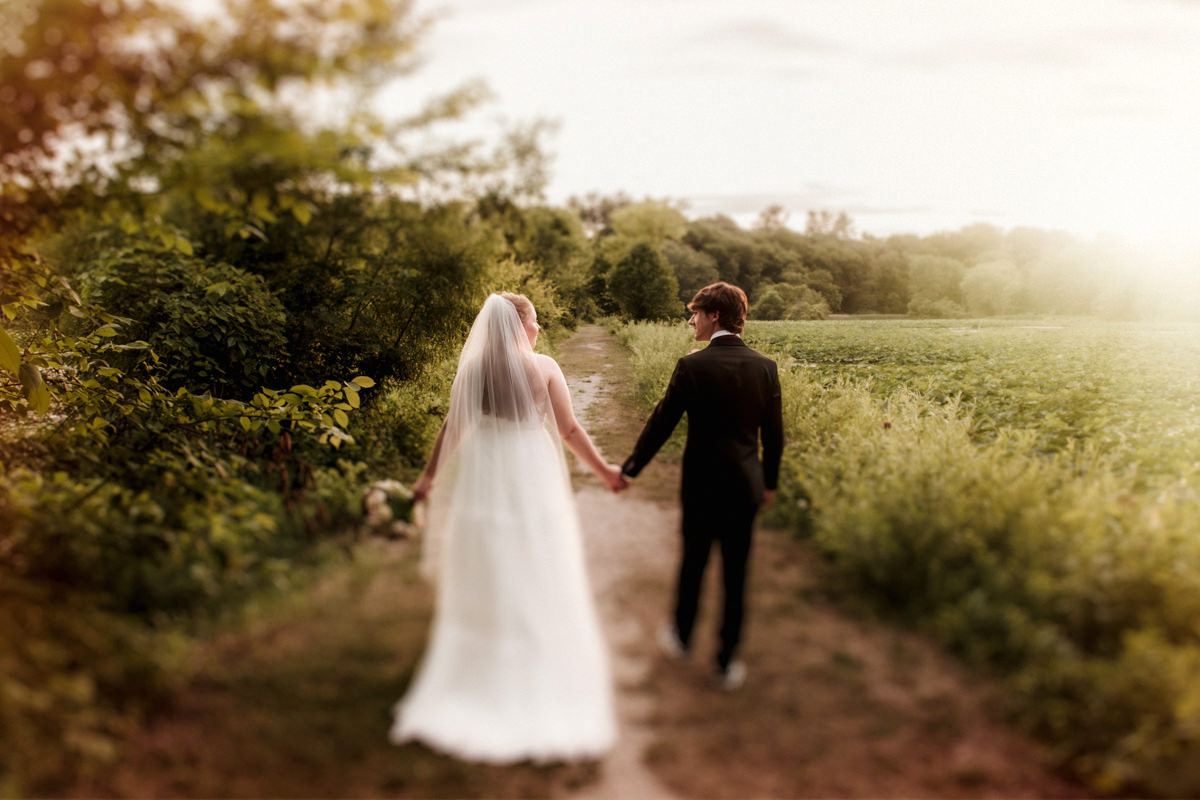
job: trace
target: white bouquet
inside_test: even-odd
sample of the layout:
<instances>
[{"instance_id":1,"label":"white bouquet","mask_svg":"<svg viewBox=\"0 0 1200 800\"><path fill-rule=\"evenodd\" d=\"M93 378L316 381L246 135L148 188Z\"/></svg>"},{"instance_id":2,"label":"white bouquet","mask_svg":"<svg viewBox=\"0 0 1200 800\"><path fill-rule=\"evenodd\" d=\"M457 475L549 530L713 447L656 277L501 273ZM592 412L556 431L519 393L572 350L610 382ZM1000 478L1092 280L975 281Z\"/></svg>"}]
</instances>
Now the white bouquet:
<instances>
[{"instance_id":1,"label":"white bouquet","mask_svg":"<svg viewBox=\"0 0 1200 800\"><path fill-rule=\"evenodd\" d=\"M374 482L365 489L363 498L364 524L371 532L380 534L392 539L404 539L412 536L417 532L412 520L413 510L413 497L411 489L398 481L388 479Z\"/></svg>"}]
</instances>

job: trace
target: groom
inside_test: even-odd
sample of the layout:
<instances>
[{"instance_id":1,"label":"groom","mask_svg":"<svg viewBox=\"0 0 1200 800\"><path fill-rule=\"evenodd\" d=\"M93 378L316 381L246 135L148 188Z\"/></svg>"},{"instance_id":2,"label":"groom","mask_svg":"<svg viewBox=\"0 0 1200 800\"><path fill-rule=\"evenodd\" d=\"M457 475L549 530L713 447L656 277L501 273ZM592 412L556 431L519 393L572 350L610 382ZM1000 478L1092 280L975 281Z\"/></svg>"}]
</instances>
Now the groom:
<instances>
[{"instance_id":1,"label":"groom","mask_svg":"<svg viewBox=\"0 0 1200 800\"><path fill-rule=\"evenodd\" d=\"M744 291L728 283L719 282L702 288L688 305L696 340L710 344L678 360L665 394L652 413L621 472L635 478L670 435L683 414L688 414L688 432L682 467L682 549L673 622L659 632L659 643L672 657L683 658L688 652L698 607L702 578L714 541L721 547L724 606L716 668L723 688L734 691L745 682L746 667L736 656L742 629L746 569L751 546L752 523L758 508L771 502L777 484L783 441L780 386L776 362L749 348L740 338L749 306Z\"/></svg>"}]
</instances>

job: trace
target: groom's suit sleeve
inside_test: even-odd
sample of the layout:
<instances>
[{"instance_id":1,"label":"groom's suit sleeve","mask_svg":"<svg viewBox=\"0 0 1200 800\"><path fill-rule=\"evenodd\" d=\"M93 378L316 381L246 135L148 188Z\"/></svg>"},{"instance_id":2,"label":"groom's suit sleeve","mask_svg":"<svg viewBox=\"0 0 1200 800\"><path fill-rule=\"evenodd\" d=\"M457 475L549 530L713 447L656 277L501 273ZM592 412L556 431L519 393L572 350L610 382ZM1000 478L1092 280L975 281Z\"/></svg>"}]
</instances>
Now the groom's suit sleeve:
<instances>
[{"instance_id":1,"label":"groom's suit sleeve","mask_svg":"<svg viewBox=\"0 0 1200 800\"><path fill-rule=\"evenodd\" d=\"M768 408L762 424L761 435L763 447L764 488L774 491L777 486L784 439L782 417L781 389L777 365L771 372L772 383L768 397Z\"/></svg>"},{"instance_id":2,"label":"groom's suit sleeve","mask_svg":"<svg viewBox=\"0 0 1200 800\"><path fill-rule=\"evenodd\" d=\"M685 411L688 380L682 358L677 362L664 395L648 419L639 437L632 453L622 465L622 472L631 477L636 477L642 469L653 457L671 434Z\"/></svg>"}]
</instances>

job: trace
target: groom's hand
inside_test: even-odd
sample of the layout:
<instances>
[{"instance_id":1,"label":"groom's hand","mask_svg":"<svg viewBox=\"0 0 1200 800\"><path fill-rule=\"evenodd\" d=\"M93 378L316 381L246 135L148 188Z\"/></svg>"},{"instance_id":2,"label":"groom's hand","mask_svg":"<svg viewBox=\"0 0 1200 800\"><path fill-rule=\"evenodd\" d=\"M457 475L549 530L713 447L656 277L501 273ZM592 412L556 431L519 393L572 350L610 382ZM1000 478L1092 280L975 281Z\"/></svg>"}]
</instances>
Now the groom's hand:
<instances>
[{"instance_id":1,"label":"groom's hand","mask_svg":"<svg viewBox=\"0 0 1200 800\"><path fill-rule=\"evenodd\" d=\"M760 508L764 508L770 506L773 501L775 490L764 490L762 499L760 503Z\"/></svg>"},{"instance_id":2,"label":"groom's hand","mask_svg":"<svg viewBox=\"0 0 1200 800\"><path fill-rule=\"evenodd\" d=\"M615 495L629 486L629 479L624 475L619 466L611 464L606 467L604 478L607 486Z\"/></svg>"}]
</instances>

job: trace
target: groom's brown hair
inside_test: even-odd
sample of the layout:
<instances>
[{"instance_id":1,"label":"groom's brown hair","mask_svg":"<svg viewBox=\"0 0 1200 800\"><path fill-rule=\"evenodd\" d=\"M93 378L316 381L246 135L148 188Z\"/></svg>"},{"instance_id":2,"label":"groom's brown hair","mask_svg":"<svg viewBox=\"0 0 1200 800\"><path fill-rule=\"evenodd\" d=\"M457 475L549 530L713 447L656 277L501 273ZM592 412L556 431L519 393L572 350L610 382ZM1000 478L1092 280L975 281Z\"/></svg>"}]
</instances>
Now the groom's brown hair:
<instances>
[{"instance_id":1,"label":"groom's brown hair","mask_svg":"<svg viewBox=\"0 0 1200 800\"><path fill-rule=\"evenodd\" d=\"M718 326L731 333L740 334L743 329L749 306L747 297L744 291L738 287L722 281L704 287L697 292L687 307L691 311L718 312Z\"/></svg>"}]
</instances>

